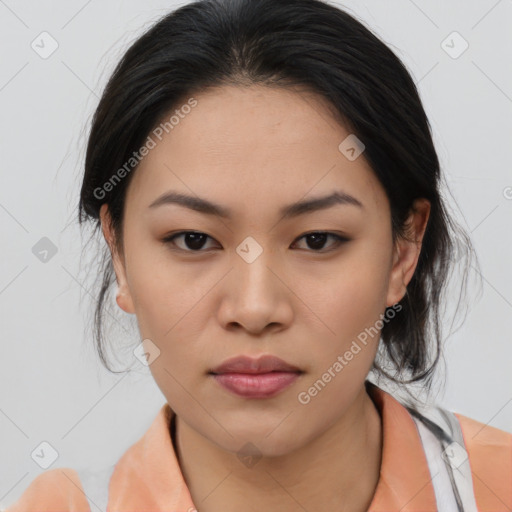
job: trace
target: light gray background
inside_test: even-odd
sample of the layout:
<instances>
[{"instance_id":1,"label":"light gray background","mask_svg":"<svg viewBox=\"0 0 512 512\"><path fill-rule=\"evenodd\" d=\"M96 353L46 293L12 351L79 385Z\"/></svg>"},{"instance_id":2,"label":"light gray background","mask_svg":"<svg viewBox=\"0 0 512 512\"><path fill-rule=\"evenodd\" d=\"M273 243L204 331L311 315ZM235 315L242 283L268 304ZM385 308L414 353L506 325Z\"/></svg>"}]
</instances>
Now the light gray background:
<instances>
[{"instance_id":1,"label":"light gray background","mask_svg":"<svg viewBox=\"0 0 512 512\"><path fill-rule=\"evenodd\" d=\"M0 508L15 500L42 470L30 455L45 440L59 452L52 467L95 467L116 461L129 446L144 433L165 400L146 368L139 364L130 375L111 375L102 369L84 327L90 320L87 300L91 284L86 281L79 263L83 240L74 221L87 131L91 115L109 74L128 45L142 30L170 9L188 2L69 0L40 1L0 0L0 65L1 153L0 223L2 238L0 277L0 305L2 348L0 362ZM509 322L512 317L512 84L512 0L447 1L405 0L362 0L342 3L388 43L406 64L416 80L434 132L436 146L453 195L451 202L464 227L470 232L481 263L483 285L480 297L476 288L470 293L471 307L464 326L446 341L446 390L436 396L441 405L512 433L512 339ZM441 43L455 30L469 43L469 48L456 60L447 54ZM58 42L58 49L45 60L30 47L44 30ZM45 264L33 255L32 248L44 236L57 246L57 254Z\"/></svg>"}]
</instances>

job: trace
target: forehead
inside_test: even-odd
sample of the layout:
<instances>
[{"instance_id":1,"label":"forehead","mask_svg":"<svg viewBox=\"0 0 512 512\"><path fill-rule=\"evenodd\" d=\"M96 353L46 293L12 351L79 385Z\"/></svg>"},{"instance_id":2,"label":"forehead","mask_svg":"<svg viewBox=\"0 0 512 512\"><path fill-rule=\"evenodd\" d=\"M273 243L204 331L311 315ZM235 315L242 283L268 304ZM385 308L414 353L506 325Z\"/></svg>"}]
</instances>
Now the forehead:
<instances>
[{"instance_id":1,"label":"forehead","mask_svg":"<svg viewBox=\"0 0 512 512\"><path fill-rule=\"evenodd\" d=\"M339 146L351 133L335 119L326 100L315 93L256 85L248 87L223 86L190 96L197 102L193 108L179 108L187 104L188 98L163 117L159 137L150 132L155 145L143 159L136 170L128 191L127 200L136 209L147 208L156 197L167 190L176 190L197 196L215 198L216 202L232 205L236 209L263 204L268 205L275 201L281 204L296 201L308 195L322 195L337 188L362 199L378 209L384 200L382 188L363 156L351 161L340 151ZM162 129L174 113L172 128Z\"/></svg>"}]
</instances>

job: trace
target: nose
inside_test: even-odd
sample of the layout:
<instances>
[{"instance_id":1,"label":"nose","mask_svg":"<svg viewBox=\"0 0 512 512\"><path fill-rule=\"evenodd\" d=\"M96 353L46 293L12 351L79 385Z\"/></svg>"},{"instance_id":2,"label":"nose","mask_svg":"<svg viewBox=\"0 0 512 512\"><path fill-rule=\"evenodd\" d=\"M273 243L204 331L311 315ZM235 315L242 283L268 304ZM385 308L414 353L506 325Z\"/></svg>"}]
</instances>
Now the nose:
<instances>
[{"instance_id":1,"label":"nose","mask_svg":"<svg viewBox=\"0 0 512 512\"><path fill-rule=\"evenodd\" d=\"M234 267L223 281L220 305L218 311L219 320L225 329L230 330L238 328L244 329L253 334L260 334L268 329L274 331L283 329L290 325L293 316L292 293L286 284L287 278L279 263L267 256L267 251L263 251L256 259L252 260L237 256L234 261Z\"/></svg>"}]
</instances>

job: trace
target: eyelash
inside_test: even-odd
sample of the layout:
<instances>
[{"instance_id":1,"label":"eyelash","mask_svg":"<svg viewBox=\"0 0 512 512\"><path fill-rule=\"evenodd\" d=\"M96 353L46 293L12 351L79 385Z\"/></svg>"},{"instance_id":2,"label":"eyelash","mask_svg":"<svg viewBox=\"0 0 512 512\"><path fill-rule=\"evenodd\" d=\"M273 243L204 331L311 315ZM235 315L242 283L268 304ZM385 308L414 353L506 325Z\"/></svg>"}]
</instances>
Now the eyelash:
<instances>
[{"instance_id":1,"label":"eyelash","mask_svg":"<svg viewBox=\"0 0 512 512\"><path fill-rule=\"evenodd\" d=\"M324 231L313 231L304 234L297 238L295 242L314 234L326 235L331 237L335 239L336 241L334 248L329 249L325 250L310 250L311 252L320 253L325 253L330 252L336 249L341 245L349 241L350 239L346 237L339 235L335 233ZM205 235L209 239L214 239L202 232L194 231L182 231L165 237L162 241L165 244L174 244L174 239L184 235L189 234ZM197 250L183 249L175 246L174 250L185 252L194 253L207 252L207 250Z\"/></svg>"}]
</instances>

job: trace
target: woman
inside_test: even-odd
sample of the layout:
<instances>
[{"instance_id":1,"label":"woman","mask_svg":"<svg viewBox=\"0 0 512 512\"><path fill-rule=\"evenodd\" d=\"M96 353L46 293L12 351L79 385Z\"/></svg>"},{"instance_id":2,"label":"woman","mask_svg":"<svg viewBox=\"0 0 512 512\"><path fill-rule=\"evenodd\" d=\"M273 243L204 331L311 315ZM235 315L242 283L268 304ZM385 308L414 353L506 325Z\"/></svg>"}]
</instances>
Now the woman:
<instances>
[{"instance_id":1,"label":"woman","mask_svg":"<svg viewBox=\"0 0 512 512\"><path fill-rule=\"evenodd\" d=\"M107 292L116 281L118 307L136 317L143 345L137 356L147 364L167 400L148 431L112 466L99 475L60 467L39 475L9 511L48 510L257 511L341 510L356 511L510 510L512 506L512 435L465 416L415 402L402 403L368 379L369 373L401 386L421 382L428 391L441 353L440 307L456 250L463 248L471 255L470 241L447 214L439 189L441 173L428 122L412 78L390 49L358 21L341 10L318 0L207 0L190 3L163 18L131 46L112 75L95 114L89 138L79 209L81 223L91 219L102 231L108 250L97 310L97 347L107 369L101 320Z\"/></svg>"}]
</instances>

